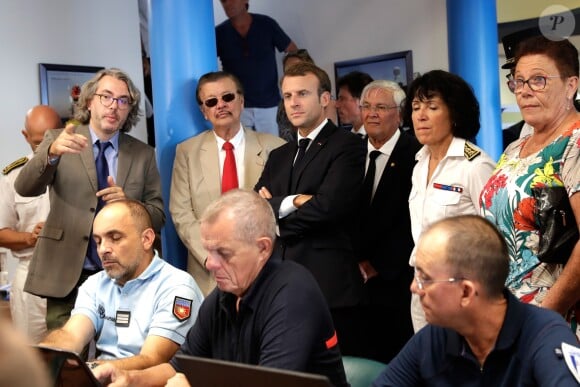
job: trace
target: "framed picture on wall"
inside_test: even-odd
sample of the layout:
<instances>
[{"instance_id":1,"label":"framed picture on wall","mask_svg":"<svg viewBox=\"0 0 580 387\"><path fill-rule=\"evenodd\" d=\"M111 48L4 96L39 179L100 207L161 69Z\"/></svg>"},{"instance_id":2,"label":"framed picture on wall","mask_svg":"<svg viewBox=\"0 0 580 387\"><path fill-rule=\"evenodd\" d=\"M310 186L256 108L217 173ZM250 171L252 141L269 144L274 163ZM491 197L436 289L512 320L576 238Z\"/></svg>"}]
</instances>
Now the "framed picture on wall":
<instances>
[{"instance_id":1,"label":"framed picture on wall","mask_svg":"<svg viewBox=\"0 0 580 387\"><path fill-rule=\"evenodd\" d=\"M40 63L39 67L41 104L48 105L54 108L59 114L64 123L72 117L74 112L73 108L80 94L81 86L93 76L97 72L105 67L54 64Z\"/></svg>"},{"instance_id":2,"label":"framed picture on wall","mask_svg":"<svg viewBox=\"0 0 580 387\"><path fill-rule=\"evenodd\" d=\"M381 79L394 81L400 84L404 91L412 80L413 76L412 50L398 52L336 62L334 63L335 75L335 80L352 71L358 71L367 73L375 80Z\"/></svg>"}]
</instances>

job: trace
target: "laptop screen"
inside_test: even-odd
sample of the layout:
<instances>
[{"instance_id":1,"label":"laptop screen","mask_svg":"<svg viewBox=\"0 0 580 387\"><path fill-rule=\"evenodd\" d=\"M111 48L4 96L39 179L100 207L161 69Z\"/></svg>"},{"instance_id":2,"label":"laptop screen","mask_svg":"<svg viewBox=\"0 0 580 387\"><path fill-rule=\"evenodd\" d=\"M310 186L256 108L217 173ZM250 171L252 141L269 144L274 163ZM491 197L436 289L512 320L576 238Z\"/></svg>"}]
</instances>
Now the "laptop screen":
<instances>
[{"instance_id":1,"label":"laptop screen","mask_svg":"<svg viewBox=\"0 0 580 387\"><path fill-rule=\"evenodd\" d=\"M306 387L330 387L331 385L326 376L272 368L225 361L177 354L176 356L179 366L191 385L197 385L207 387L221 387L225 386L248 387L293 387L297 386Z\"/></svg>"},{"instance_id":2,"label":"laptop screen","mask_svg":"<svg viewBox=\"0 0 580 387\"><path fill-rule=\"evenodd\" d=\"M92 372L81 358L76 353L60 349L37 345L32 347L38 350L42 358L45 362L53 379L53 386L74 387L80 386L95 387L101 387L101 385L94 376Z\"/></svg>"}]
</instances>

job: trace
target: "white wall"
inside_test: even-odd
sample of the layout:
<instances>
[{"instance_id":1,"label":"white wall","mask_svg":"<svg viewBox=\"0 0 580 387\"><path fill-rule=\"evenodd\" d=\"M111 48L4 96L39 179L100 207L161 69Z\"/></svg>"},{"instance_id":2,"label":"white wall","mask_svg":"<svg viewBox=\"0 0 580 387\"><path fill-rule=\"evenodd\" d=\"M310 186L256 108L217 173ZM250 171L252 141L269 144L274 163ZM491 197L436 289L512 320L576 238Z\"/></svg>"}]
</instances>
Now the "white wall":
<instances>
[{"instance_id":1,"label":"white wall","mask_svg":"<svg viewBox=\"0 0 580 387\"><path fill-rule=\"evenodd\" d=\"M38 63L45 63L113 67L119 67L128 73L139 89L143 91L143 80L140 47L138 10L136 1L102 0L1 0L0 5L0 40L1 58L0 85L2 92L0 99L0 115L3 121L0 126L1 139L0 144L0 168L31 151L20 133L26 111L32 106L40 103L39 78ZM142 118L137 127L132 130L131 134L146 142L146 121Z\"/></svg>"},{"instance_id":2,"label":"white wall","mask_svg":"<svg viewBox=\"0 0 580 387\"><path fill-rule=\"evenodd\" d=\"M432 69L448 69L447 27L445 2L429 0L361 0L357 1L317 0L250 0L250 12L265 14L275 19L300 48L307 48L318 65L327 71L332 80L334 76L333 62L400 51L413 50L413 71L423 73ZM220 0L213 0L216 24L226 19Z\"/></svg>"}]
</instances>

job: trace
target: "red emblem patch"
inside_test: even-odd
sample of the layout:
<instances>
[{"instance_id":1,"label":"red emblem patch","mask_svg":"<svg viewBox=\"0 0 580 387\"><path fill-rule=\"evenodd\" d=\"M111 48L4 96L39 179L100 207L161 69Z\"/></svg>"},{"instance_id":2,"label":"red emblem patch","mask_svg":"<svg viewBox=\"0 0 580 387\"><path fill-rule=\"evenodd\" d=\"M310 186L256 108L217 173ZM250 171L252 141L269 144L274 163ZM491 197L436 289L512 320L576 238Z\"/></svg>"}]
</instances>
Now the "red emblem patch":
<instances>
[{"instance_id":1,"label":"red emblem patch","mask_svg":"<svg viewBox=\"0 0 580 387\"><path fill-rule=\"evenodd\" d=\"M192 300L176 296L174 300L173 309L173 314L179 321L183 321L189 318L191 315Z\"/></svg>"}]
</instances>

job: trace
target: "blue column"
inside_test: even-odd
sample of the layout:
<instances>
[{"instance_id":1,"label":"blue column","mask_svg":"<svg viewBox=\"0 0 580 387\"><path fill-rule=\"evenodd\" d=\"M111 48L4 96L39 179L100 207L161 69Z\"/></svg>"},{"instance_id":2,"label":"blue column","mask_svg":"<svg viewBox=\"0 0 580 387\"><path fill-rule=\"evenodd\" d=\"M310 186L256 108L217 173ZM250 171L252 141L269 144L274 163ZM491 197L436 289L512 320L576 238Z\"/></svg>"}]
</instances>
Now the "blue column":
<instances>
[{"instance_id":1,"label":"blue column","mask_svg":"<svg viewBox=\"0 0 580 387\"><path fill-rule=\"evenodd\" d=\"M480 105L480 115L481 129L476 139L479 146L485 150L494 160L498 160L502 152L501 113L499 83L498 39L497 28L496 1L487 0L447 0L447 13L449 64L450 71L464 78L473 88Z\"/></svg>"},{"instance_id":2,"label":"blue column","mask_svg":"<svg viewBox=\"0 0 580 387\"><path fill-rule=\"evenodd\" d=\"M195 90L199 77L205 73L217 69L213 8L213 0L151 0L151 12L149 20L149 26L154 113L157 159L160 170L163 196L167 221L162 233L162 245L164 258L175 266L186 269L187 252L176 233L169 211L169 193L176 145L184 140L197 134L206 129L206 123L199 110L195 96Z\"/></svg>"}]
</instances>

